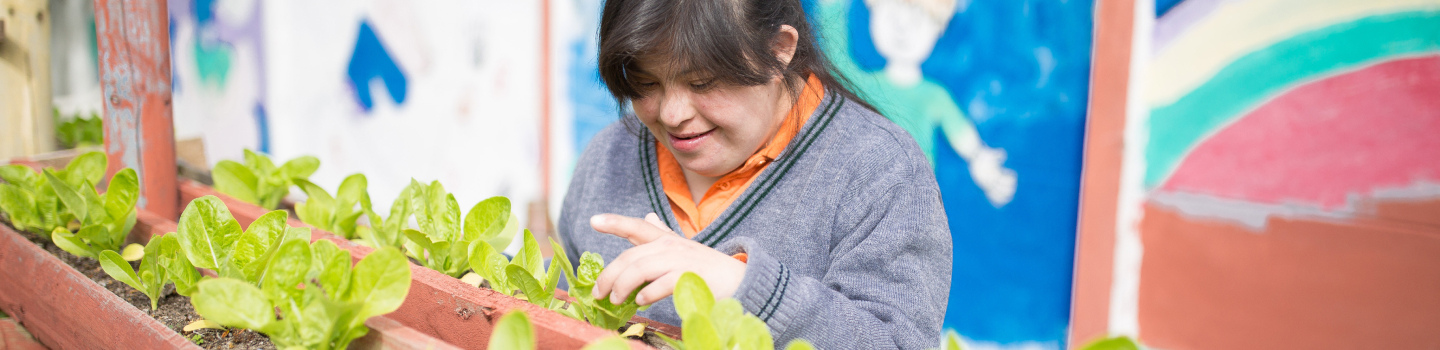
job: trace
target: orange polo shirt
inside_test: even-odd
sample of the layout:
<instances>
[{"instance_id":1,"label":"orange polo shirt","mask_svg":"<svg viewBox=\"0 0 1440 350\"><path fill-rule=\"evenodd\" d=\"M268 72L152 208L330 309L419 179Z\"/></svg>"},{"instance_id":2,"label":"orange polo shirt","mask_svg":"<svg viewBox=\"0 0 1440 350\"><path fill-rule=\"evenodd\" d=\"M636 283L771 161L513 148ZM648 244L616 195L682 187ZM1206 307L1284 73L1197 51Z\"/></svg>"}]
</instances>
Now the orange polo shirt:
<instances>
[{"instance_id":1,"label":"orange polo shirt","mask_svg":"<svg viewBox=\"0 0 1440 350\"><path fill-rule=\"evenodd\" d=\"M707 190L698 204L693 199L681 167L669 150L657 139L658 168L663 188L680 227L687 238L692 238L710 224L754 182L763 169L775 160L795 136L823 99L824 89L817 77L812 74L808 78L798 100L792 107L776 133L770 141L750 157L738 168L723 176ZM736 256L743 261L747 259Z\"/></svg>"}]
</instances>

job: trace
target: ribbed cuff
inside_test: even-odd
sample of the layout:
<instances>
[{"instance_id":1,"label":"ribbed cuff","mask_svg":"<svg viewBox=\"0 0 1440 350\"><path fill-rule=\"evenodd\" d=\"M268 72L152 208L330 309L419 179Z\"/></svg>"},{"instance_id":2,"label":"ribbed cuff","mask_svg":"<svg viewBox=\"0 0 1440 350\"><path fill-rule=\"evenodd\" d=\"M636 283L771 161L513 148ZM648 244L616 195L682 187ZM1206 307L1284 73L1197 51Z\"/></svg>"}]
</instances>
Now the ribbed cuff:
<instances>
[{"instance_id":1,"label":"ribbed cuff","mask_svg":"<svg viewBox=\"0 0 1440 350\"><path fill-rule=\"evenodd\" d=\"M769 326L772 334L778 338L785 330L790 323L792 312L787 312L795 307L793 298L797 291L791 289L792 272L767 252L752 249L756 246L749 239L741 238L722 245L720 251L731 254L743 252L749 255L745 274L734 296L744 306L745 310L759 318Z\"/></svg>"}]
</instances>

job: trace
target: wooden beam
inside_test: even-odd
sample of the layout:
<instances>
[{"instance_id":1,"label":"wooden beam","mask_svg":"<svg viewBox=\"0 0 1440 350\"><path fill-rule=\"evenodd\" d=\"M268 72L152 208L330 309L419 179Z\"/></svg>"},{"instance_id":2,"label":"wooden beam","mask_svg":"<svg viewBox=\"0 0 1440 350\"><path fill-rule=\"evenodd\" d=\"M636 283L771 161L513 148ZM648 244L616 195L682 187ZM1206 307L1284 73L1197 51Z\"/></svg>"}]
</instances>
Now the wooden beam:
<instances>
[{"instance_id":1,"label":"wooden beam","mask_svg":"<svg viewBox=\"0 0 1440 350\"><path fill-rule=\"evenodd\" d=\"M1074 283L1072 295L1071 329L1068 346L1073 349L1107 335L1108 328L1117 217L1126 114L1131 65L1131 54L1135 15L1136 0L1097 0L1095 8L1095 22L1089 109L1087 115Z\"/></svg>"},{"instance_id":2,"label":"wooden beam","mask_svg":"<svg viewBox=\"0 0 1440 350\"><path fill-rule=\"evenodd\" d=\"M137 169L141 190L138 206L143 209L175 220L179 214L177 204L179 197L176 185L177 172L171 101L171 77L169 31L167 5L164 0L94 0L100 74L104 103L104 141L109 160L108 174L112 174L125 167Z\"/></svg>"}]
</instances>

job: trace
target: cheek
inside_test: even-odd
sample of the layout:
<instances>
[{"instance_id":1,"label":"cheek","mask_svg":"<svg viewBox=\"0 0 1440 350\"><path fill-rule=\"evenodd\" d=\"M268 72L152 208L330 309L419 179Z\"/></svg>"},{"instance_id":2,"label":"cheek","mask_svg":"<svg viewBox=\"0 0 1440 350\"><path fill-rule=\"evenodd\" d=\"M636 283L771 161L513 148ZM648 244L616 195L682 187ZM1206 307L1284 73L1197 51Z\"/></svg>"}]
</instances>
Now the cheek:
<instances>
[{"instance_id":1,"label":"cheek","mask_svg":"<svg viewBox=\"0 0 1440 350\"><path fill-rule=\"evenodd\" d=\"M640 120L646 124L653 124L658 120L659 114L659 105L656 98L641 98L639 99L632 99L631 105L635 113Z\"/></svg>"}]
</instances>

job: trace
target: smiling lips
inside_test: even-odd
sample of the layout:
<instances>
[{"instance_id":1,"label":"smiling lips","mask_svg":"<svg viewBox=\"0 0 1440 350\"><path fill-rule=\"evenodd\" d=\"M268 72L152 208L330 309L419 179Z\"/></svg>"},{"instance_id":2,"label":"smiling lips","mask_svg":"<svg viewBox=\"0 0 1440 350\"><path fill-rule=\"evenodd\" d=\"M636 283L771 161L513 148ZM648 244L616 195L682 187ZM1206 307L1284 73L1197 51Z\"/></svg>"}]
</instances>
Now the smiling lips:
<instances>
[{"instance_id":1,"label":"smiling lips","mask_svg":"<svg viewBox=\"0 0 1440 350\"><path fill-rule=\"evenodd\" d=\"M679 152L692 152L697 150L702 142L707 139L715 129L711 129L703 132L680 134L676 134L670 133L669 136L671 145Z\"/></svg>"}]
</instances>

